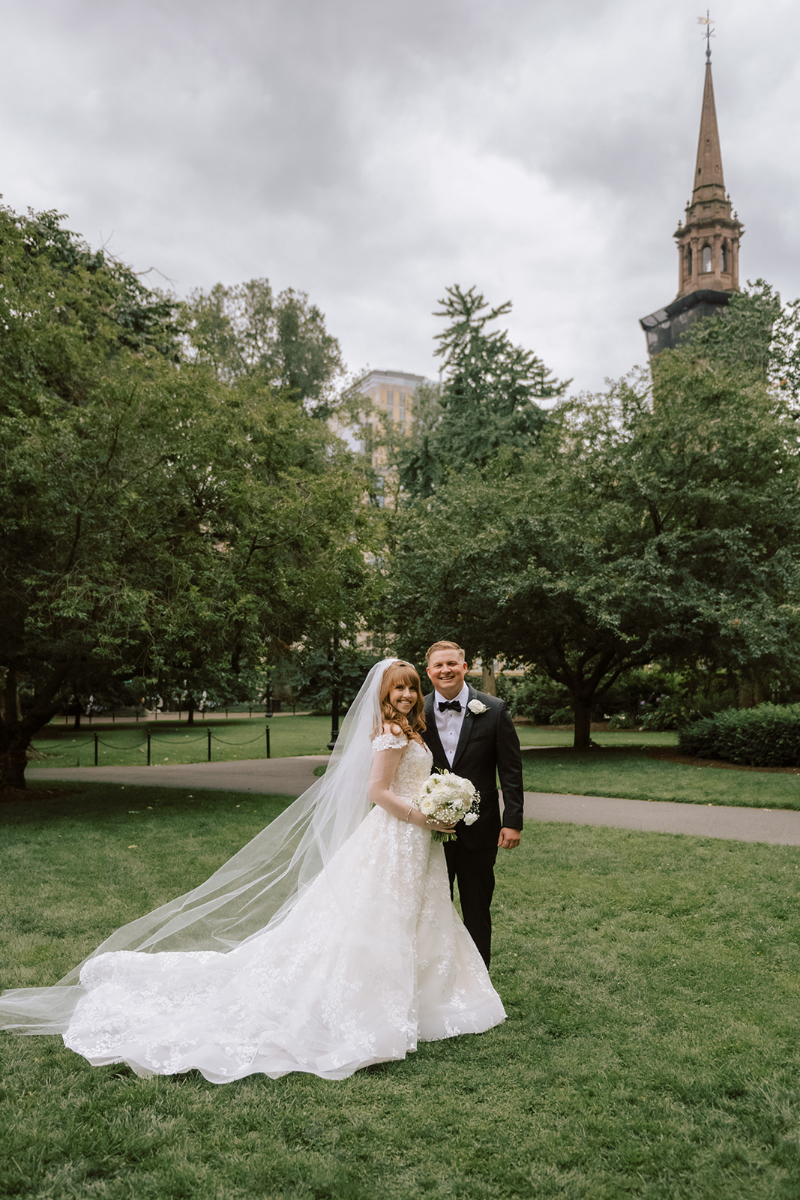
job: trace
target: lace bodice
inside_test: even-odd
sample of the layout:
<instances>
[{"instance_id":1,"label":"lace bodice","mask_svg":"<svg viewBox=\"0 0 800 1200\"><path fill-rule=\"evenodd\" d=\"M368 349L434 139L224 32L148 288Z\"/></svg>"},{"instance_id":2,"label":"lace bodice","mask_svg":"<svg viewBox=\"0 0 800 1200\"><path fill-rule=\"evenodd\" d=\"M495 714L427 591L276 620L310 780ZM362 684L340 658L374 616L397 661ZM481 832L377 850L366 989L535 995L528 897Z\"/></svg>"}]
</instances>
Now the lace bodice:
<instances>
[{"instance_id":1,"label":"lace bodice","mask_svg":"<svg viewBox=\"0 0 800 1200\"><path fill-rule=\"evenodd\" d=\"M373 740L373 751L377 752L389 749L404 749L404 753L390 787L392 793L401 798L411 800L418 796L430 774L433 759L428 747L414 740L407 742L406 737L389 734L381 734Z\"/></svg>"}]
</instances>

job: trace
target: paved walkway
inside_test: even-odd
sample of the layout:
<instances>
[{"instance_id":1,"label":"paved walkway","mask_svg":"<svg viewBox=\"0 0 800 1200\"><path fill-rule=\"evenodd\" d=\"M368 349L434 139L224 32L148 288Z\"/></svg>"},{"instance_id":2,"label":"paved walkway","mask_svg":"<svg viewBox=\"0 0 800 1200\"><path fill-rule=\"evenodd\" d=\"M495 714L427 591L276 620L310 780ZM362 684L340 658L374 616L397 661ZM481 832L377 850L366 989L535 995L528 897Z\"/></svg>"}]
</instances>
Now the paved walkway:
<instances>
[{"instance_id":1,"label":"paved walkway","mask_svg":"<svg viewBox=\"0 0 800 1200\"><path fill-rule=\"evenodd\" d=\"M727 806L713 806L527 792L525 796L525 815L528 819L622 828L775 844L800 845L800 811L756 809ZM30 782L46 783L47 779L80 782L95 782L197 789L221 789L262 794L300 795L315 779L314 768L329 761L325 755L290 758L132 767L30 768L25 772Z\"/></svg>"},{"instance_id":2,"label":"paved walkway","mask_svg":"<svg viewBox=\"0 0 800 1200\"><path fill-rule=\"evenodd\" d=\"M143 766L27 768L26 775L27 780L43 783L48 779L84 782L104 782L142 786L202 789L217 789L264 794L280 794L298 796L315 781L314 769L328 761L328 755L309 755L300 757L204 763Z\"/></svg>"}]
</instances>

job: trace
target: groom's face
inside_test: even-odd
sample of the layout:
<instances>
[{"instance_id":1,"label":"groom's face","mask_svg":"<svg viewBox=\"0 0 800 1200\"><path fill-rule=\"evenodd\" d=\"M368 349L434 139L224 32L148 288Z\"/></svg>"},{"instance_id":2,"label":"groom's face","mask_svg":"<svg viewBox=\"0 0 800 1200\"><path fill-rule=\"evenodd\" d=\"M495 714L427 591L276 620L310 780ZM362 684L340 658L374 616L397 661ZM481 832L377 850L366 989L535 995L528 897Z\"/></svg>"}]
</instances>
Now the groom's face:
<instances>
[{"instance_id":1,"label":"groom's face","mask_svg":"<svg viewBox=\"0 0 800 1200\"><path fill-rule=\"evenodd\" d=\"M437 692L447 699L453 699L458 696L462 689L465 676L467 672L467 664L459 655L457 650L438 650L432 654L427 667L427 673Z\"/></svg>"}]
</instances>

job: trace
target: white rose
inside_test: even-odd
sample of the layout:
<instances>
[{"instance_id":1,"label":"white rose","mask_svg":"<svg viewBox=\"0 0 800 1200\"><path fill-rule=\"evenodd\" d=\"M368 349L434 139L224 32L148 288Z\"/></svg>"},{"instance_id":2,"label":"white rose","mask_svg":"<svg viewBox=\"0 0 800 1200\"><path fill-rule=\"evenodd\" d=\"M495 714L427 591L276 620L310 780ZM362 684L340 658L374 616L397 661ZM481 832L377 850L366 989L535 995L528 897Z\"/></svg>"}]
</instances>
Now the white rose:
<instances>
[{"instance_id":1,"label":"white rose","mask_svg":"<svg viewBox=\"0 0 800 1200\"><path fill-rule=\"evenodd\" d=\"M424 815L428 816L435 811L435 805L431 799L425 798L420 804L420 809Z\"/></svg>"},{"instance_id":2,"label":"white rose","mask_svg":"<svg viewBox=\"0 0 800 1200\"><path fill-rule=\"evenodd\" d=\"M477 821L478 817L477 813L468 813L463 819L465 825L469 826L473 824Z\"/></svg>"},{"instance_id":3,"label":"white rose","mask_svg":"<svg viewBox=\"0 0 800 1200\"><path fill-rule=\"evenodd\" d=\"M474 699L468 703L467 708L472 714L476 716L488 711L488 707L478 700Z\"/></svg>"}]
</instances>

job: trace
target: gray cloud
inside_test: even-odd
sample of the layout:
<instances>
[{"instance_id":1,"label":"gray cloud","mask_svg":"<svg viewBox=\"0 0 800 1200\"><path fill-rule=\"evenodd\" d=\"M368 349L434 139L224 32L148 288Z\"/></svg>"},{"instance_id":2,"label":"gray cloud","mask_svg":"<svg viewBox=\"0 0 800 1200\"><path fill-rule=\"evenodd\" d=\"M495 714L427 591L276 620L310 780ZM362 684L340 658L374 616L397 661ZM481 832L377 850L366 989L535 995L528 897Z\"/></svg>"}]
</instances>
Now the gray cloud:
<instances>
[{"instance_id":1,"label":"gray cloud","mask_svg":"<svg viewBox=\"0 0 800 1200\"><path fill-rule=\"evenodd\" d=\"M702 90L703 54L694 2L681 0L408 0L401 5L365 0L228 1L49 0L25 10L7 0L3 18L9 52L0 84L2 192L13 207L57 207L92 243L103 241L138 269L158 268L180 291L267 274L276 287L302 287L323 309L350 363L432 372L435 304L449 283L477 284L491 299L515 302L510 332L578 386L595 387L643 358L644 342L636 321L674 296L676 255L671 236L690 189ZM800 92L795 54L800 14L791 0L763 0L756 28L748 0L727 0L714 45L715 84L727 184L748 230L741 255L743 276L768 276L788 297L800 293L800 240L795 217L800 170L793 150Z\"/></svg>"}]
</instances>

